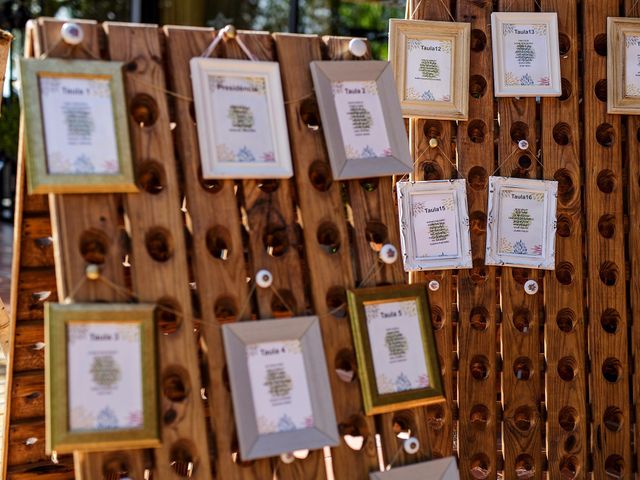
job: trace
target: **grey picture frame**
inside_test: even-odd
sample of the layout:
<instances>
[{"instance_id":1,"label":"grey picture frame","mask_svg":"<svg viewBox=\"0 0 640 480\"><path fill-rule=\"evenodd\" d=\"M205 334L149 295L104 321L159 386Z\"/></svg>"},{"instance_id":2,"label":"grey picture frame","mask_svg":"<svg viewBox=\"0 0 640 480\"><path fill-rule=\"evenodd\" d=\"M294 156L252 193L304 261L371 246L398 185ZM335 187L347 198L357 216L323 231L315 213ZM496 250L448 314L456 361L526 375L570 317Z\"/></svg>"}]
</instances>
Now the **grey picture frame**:
<instances>
[{"instance_id":1,"label":"grey picture frame","mask_svg":"<svg viewBox=\"0 0 640 480\"><path fill-rule=\"evenodd\" d=\"M410 174L413 170L413 162L410 155L409 147L392 67L388 61L313 61L310 66L319 107L321 121L334 179L340 180L386 176L397 174ZM353 159L348 159L345 150L345 142L342 136L332 90L332 83L343 81L376 81L384 115L383 119L390 144L391 156Z\"/></svg>"},{"instance_id":2,"label":"grey picture frame","mask_svg":"<svg viewBox=\"0 0 640 480\"><path fill-rule=\"evenodd\" d=\"M301 449L317 449L327 446L337 446L340 442L318 317L310 316L284 319L242 322L223 325L222 330L228 369L241 460L250 460L269 457ZM302 348L314 420L314 427L297 430L265 434L259 434L250 381L247 358L246 347L252 344L284 340L299 340Z\"/></svg>"},{"instance_id":3,"label":"grey picture frame","mask_svg":"<svg viewBox=\"0 0 640 480\"><path fill-rule=\"evenodd\" d=\"M459 472L455 457L445 457L434 460L391 469L383 472L372 472L369 476L369 480L459 480Z\"/></svg>"}]
</instances>

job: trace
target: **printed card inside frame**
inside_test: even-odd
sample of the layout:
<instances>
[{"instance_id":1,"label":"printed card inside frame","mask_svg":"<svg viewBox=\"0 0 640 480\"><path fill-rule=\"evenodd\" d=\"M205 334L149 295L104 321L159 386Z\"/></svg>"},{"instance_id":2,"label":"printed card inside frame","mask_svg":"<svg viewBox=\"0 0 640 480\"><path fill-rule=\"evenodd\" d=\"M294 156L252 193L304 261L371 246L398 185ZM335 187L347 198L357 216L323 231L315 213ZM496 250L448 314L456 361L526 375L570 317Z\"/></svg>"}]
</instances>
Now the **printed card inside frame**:
<instances>
[{"instance_id":1,"label":"printed card inside frame","mask_svg":"<svg viewBox=\"0 0 640 480\"><path fill-rule=\"evenodd\" d=\"M22 58L20 62L22 91L21 106L25 116L27 181L29 194L56 193L122 193L138 191L134 179L127 110L122 72L123 62L89 60L33 59Z\"/></svg>"},{"instance_id":2,"label":"printed card inside frame","mask_svg":"<svg viewBox=\"0 0 640 480\"><path fill-rule=\"evenodd\" d=\"M327 446L336 446L340 443L318 318L313 316L253 322L245 322L223 325L223 337L231 387L233 406L241 457L244 461L273 456L300 449L317 449ZM261 355L271 356L270 365L255 359L257 349ZM268 415L285 413L287 418L280 418L272 422ZM295 415L302 411L305 418L299 421ZM257 373L265 373L265 377L259 377ZM268 392L263 389L268 384Z\"/></svg>"},{"instance_id":3,"label":"printed card inside frame","mask_svg":"<svg viewBox=\"0 0 640 480\"><path fill-rule=\"evenodd\" d=\"M334 179L338 180L375 177L411 173L413 169L413 162L410 155L408 141L391 66L387 61L313 61L310 66L318 102L323 128ZM355 92L353 103L341 98L342 93L336 94L337 90L348 92ZM350 116L353 125L349 125L347 121L341 122L341 114ZM359 129L354 136L348 131ZM377 143L374 149L367 142ZM349 107L349 112L338 111ZM346 137L343 131L349 133Z\"/></svg>"},{"instance_id":4,"label":"printed card inside frame","mask_svg":"<svg viewBox=\"0 0 640 480\"><path fill-rule=\"evenodd\" d=\"M472 268L472 256L470 238L466 188L466 181L462 179L446 180L411 182L397 182L397 189L402 252L405 271L413 271ZM441 218L424 220L427 241L420 242L416 235L416 230L421 212L423 217L437 215ZM452 247L451 243L455 243L455 251L444 252L431 256L422 254L427 246L431 249ZM432 197L424 200L428 203L415 203L417 197ZM446 238L442 238L443 234L450 238L454 234L455 242L446 242ZM432 240L431 245L426 244L428 240Z\"/></svg>"},{"instance_id":5,"label":"printed card inside frame","mask_svg":"<svg viewBox=\"0 0 640 480\"><path fill-rule=\"evenodd\" d=\"M469 80L470 23L390 19L389 24L389 59L392 65L403 115L446 120L468 120ZM420 81L429 76L441 76L444 90L437 96L429 89L423 92L407 85L407 74L409 63L423 73ZM415 60L409 58L412 51L424 54L417 59L419 63L414 66ZM431 58L425 58L427 52L431 54ZM443 62L442 55L449 59Z\"/></svg>"},{"instance_id":6,"label":"printed card inside frame","mask_svg":"<svg viewBox=\"0 0 640 480\"><path fill-rule=\"evenodd\" d=\"M607 114L621 114L640 115L640 55L640 19L636 18L614 17L607 17Z\"/></svg>"},{"instance_id":7,"label":"printed card inside frame","mask_svg":"<svg viewBox=\"0 0 640 480\"><path fill-rule=\"evenodd\" d=\"M459 471L455 457L445 457L425 462L391 468L390 470L381 472L371 472L369 475L369 480L459 480Z\"/></svg>"},{"instance_id":8,"label":"printed card inside frame","mask_svg":"<svg viewBox=\"0 0 640 480\"><path fill-rule=\"evenodd\" d=\"M193 57L190 64L203 179L242 178L291 178L293 171L279 65L275 62ZM238 96L243 103L236 106Z\"/></svg>"},{"instance_id":9,"label":"printed card inside frame","mask_svg":"<svg viewBox=\"0 0 640 480\"><path fill-rule=\"evenodd\" d=\"M46 452L70 453L75 450L90 451L103 451L116 449L157 447L160 443L157 400L156 339L154 323L154 304L60 304L47 302L45 306L45 342L47 346L45 360L46 390ZM83 407L89 388L101 390L100 395L110 394L115 397L96 417L94 410L102 408L96 403ZM137 405L143 408L126 415L121 415L122 405L130 409ZM83 393L73 400L70 391L74 389ZM94 360L82 361L81 357L84 352ZM117 351L123 366L112 353ZM75 342L71 355L69 342ZM126 426L118 428L124 417ZM128 354L128 361L123 360L123 354ZM120 380L129 384L118 386ZM103 354L108 347L110 355Z\"/></svg>"},{"instance_id":10,"label":"printed card inside frame","mask_svg":"<svg viewBox=\"0 0 640 480\"><path fill-rule=\"evenodd\" d=\"M558 183L553 181L491 176L489 180L488 213L485 265L498 265L533 268L551 270L555 269L555 240L557 224L556 217ZM519 202L519 206L507 206L508 201Z\"/></svg>"},{"instance_id":11,"label":"printed card inside frame","mask_svg":"<svg viewBox=\"0 0 640 480\"><path fill-rule=\"evenodd\" d=\"M562 96L557 12L492 12L491 21L493 52L494 82L494 96L499 97L513 97ZM543 48L547 53L546 74L534 79L529 71L520 76L505 64L510 61L523 62L531 65L536 58L540 58L535 52L532 40L523 41L515 47L515 51L507 51L505 37L518 31L515 25L531 26L522 35L536 35L545 39Z\"/></svg>"},{"instance_id":12,"label":"printed card inside frame","mask_svg":"<svg viewBox=\"0 0 640 480\"><path fill-rule=\"evenodd\" d=\"M372 415L441 402L444 398L438 358L431 324L426 286L422 284L412 284L358 289L347 292L352 333L354 340L365 413ZM406 321L400 323L392 324L393 319ZM390 360L385 363L386 356L381 354L386 351ZM376 316L368 319L367 314Z\"/></svg>"}]
</instances>

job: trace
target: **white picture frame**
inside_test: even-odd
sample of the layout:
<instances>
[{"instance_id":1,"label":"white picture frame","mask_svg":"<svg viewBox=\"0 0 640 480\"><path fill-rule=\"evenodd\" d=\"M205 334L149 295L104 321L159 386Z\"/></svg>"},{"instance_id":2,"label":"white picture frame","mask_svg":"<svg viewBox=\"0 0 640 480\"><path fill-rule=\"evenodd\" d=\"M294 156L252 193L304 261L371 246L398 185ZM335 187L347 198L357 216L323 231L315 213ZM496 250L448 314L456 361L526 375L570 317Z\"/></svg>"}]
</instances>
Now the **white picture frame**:
<instances>
[{"instance_id":1,"label":"white picture frame","mask_svg":"<svg viewBox=\"0 0 640 480\"><path fill-rule=\"evenodd\" d=\"M492 12L491 19L494 77L494 96L499 97L525 97L562 96L557 12Z\"/></svg>"},{"instance_id":2,"label":"white picture frame","mask_svg":"<svg viewBox=\"0 0 640 480\"><path fill-rule=\"evenodd\" d=\"M555 255L556 217L558 182L554 181L491 176L489 180L489 191L485 264L555 270Z\"/></svg>"},{"instance_id":3,"label":"white picture frame","mask_svg":"<svg viewBox=\"0 0 640 480\"><path fill-rule=\"evenodd\" d=\"M616 17L607 17L607 114L640 115L640 63L637 58L640 54L640 19L636 18Z\"/></svg>"},{"instance_id":4,"label":"white picture frame","mask_svg":"<svg viewBox=\"0 0 640 480\"><path fill-rule=\"evenodd\" d=\"M369 480L459 480L459 471L455 457L450 456L429 461L395 468L381 472L373 472L369 474Z\"/></svg>"},{"instance_id":5,"label":"white picture frame","mask_svg":"<svg viewBox=\"0 0 640 480\"><path fill-rule=\"evenodd\" d=\"M241 178L245 179L262 178L290 178L293 174L286 116L285 112L279 64L275 62L223 59L195 57L190 62L195 110L203 178L208 179Z\"/></svg>"},{"instance_id":6,"label":"white picture frame","mask_svg":"<svg viewBox=\"0 0 640 480\"><path fill-rule=\"evenodd\" d=\"M402 255L405 271L416 271L472 268L472 257L466 187L466 182L463 178L454 180L418 181L397 182L397 189ZM423 238L418 238L417 230L426 232Z\"/></svg>"},{"instance_id":7,"label":"white picture frame","mask_svg":"<svg viewBox=\"0 0 640 480\"><path fill-rule=\"evenodd\" d=\"M318 449L327 446L336 446L340 443L318 317L311 316L284 319L243 322L223 325L222 329L241 459L250 460L269 457L301 449Z\"/></svg>"}]
</instances>

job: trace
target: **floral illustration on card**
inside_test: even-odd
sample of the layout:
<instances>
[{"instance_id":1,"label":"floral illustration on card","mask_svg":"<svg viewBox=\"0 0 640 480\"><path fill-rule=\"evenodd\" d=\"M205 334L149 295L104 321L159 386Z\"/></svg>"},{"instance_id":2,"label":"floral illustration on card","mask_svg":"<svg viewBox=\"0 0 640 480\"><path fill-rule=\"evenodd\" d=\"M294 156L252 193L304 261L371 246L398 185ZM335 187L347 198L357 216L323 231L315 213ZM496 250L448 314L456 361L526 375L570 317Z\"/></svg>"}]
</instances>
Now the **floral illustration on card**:
<instances>
[{"instance_id":1,"label":"floral illustration on card","mask_svg":"<svg viewBox=\"0 0 640 480\"><path fill-rule=\"evenodd\" d=\"M101 430L114 429L118 428L118 419L114 411L108 406L106 406L99 412L97 417L96 428Z\"/></svg>"},{"instance_id":2,"label":"floral illustration on card","mask_svg":"<svg viewBox=\"0 0 640 480\"><path fill-rule=\"evenodd\" d=\"M71 409L69 413L69 426L70 430L85 430L94 429L96 426L96 420L95 416L93 412L79 405Z\"/></svg>"}]
</instances>

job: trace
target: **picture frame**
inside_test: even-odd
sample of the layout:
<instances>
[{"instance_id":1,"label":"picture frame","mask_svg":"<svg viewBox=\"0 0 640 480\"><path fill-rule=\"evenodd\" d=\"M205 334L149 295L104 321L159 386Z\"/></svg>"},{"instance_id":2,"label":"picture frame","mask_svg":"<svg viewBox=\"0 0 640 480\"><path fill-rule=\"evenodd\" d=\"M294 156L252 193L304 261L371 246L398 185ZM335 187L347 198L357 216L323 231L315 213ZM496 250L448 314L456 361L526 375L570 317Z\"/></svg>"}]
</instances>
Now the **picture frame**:
<instances>
[{"instance_id":1,"label":"picture frame","mask_svg":"<svg viewBox=\"0 0 640 480\"><path fill-rule=\"evenodd\" d=\"M154 322L154 304L112 304L94 303L62 304L47 302L45 306L45 340L46 346L45 364L46 452L71 453L76 450L89 451L102 451L120 449L157 447L160 443L157 396L156 337Z\"/></svg>"},{"instance_id":2,"label":"picture frame","mask_svg":"<svg viewBox=\"0 0 640 480\"><path fill-rule=\"evenodd\" d=\"M448 22L415 20L389 19L389 59L392 65L403 115L446 120L468 120L469 86L470 24L461 22Z\"/></svg>"},{"instance_id":3,"label":"picture frame","mask_svg":"<svg viewBox=\"0 0 640 480\"><path fill-rule=\"evenodd\" d=\"M222 330L241 459L245 461L273 456L300 449L314 449L338 445L340 441L334 409L318 317L308 316L284 319L241 322L223 325Z\"/></svg>"},{"instance_id":4,"label":"picture frame","mask_svg":"<svg viewBox=\"0 0 640 480\"><path fill-rule=\"evenodd\" d=\"M494 77L494 96L499 97L528 97L561 96L562 91L557 13L553 12L492 12L491 19Z\"/></svg>"},{"instance_id":5,"label":"picture frame","mask_svg":"<svg viewBox=\"0 0 640 480\"><path fill-rule=\"evenodd\" d=\"M204 179L246 178L291 178L293 171L279 64L274 62L195 57L190 60L190 64L202 173Z\"/></svg>"},{"instance_id":6,"label":"picture frame","mask_svg":"<svg viewBox=\"0 0 640 480\"><path fill-rule=\"evenodd\" d=\"M22 111L24 112L26 159L28 190L30 194L55 193L129 193L138 191L134 178L127 107L122 72L123 62L89 60L39 59L21 58L20 63L22 94L20 98Z\"/></svg>"},{"instance_id":7,"label":"picture frame","mask_svg":"<svg viewBox=\"0 0 640 480\"><path fill-rule=\"evenodd\" d=\"M356 353L365 414L372 415L441 402L444 398L439 362L433 334L426 288L424 284L388 286L348 290L347 294L352 332Z\"/></svg>"},{"instance_id":8,"label":"picture frame","mask_svg":"<svg viewBox=\"0 0 640 480\"><path fill-rule=\"evenodd\" d=\"M336 180L374 177L412 173L413 163L410 155L407 136L390 63L382 61L359 61L311 61L311 71L333 175Z\"/></svg>"},{"instance_id":9,"label":"picture frame","mask_svg":"<svg viewBox=\"0 0 640 480\"><path fill-rule=\"evenodd\" d=\"M607 17L607 114L617 114L640 115L640 66L638 59L640 52L640 19L636 18L616 17Z\"/></svg>"},{"instance_id":10,"label":"picture frame","mask_svg":"<svg viewBox=\"0 0 640 480\"><path fill-rule=\"evenodd\" d=\"M557 224L556 217L558 182L554 181L491 176L489 180L488 215L487 222L486 254L485 265L499 265L553 270L555 266L555 240Z\"/></svg>"},{"instance_id":11,"label":"picture frame","mask_svg":"<svg viewBox=\"0 0 640 480\"><path fill-rule=\"evenodd\" d=\"M389 470L381 472L371 472L369 475L369 480L459 480L459 471L455 457L450 456L436 459L425 462L392 468Z\"/></svg>"},{"instance_id":12,"label":"picture frame","mask_svg":"<svg viewBox=\"0 0 640 480\"><path fill-rule=\"evenodd\" d=\"M396 187L398 202L402 255L405 272L414 271L472 268L472 258L466 188L466 182L463 178L454 180L419 181L397 182Z\"/></svg>"}]
</instances>

